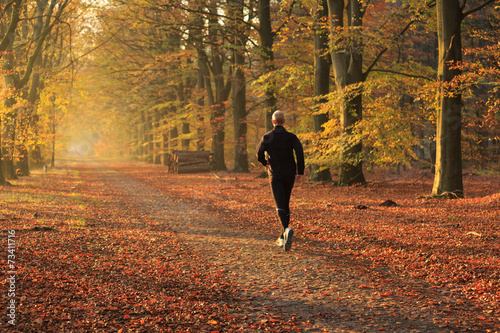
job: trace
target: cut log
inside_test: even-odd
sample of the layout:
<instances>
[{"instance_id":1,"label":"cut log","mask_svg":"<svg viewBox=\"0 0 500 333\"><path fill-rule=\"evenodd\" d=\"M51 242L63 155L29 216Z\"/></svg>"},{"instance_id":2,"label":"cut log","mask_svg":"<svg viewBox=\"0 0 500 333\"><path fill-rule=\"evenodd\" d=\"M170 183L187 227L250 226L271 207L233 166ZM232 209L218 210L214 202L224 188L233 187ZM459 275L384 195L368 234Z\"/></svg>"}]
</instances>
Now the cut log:
<instances>
[{"instance_id":1,"label":"cut log","mask_svg":"<svg viewBox=\"0 0 500 333\"><path fill-rule=\"evenodd\" d=\"M210 152L208 151L174 151L173 154L174 158L176 161L184 159L188 159L190 158L210 160Z\"/></svg>"},{"instance_id":2,"label":"cut log","mask_svg":"<svg viewBox=\"0 0 500 333\"><path fill-rule=\"evenodd\" d=\"M180 155L182 156L177 156L177 158L176 162L179 163L191 163L196 162L205 161L209 162L210 160L211 159L207 158L202 157L202 158L194 156L184 156Z\"/></svg>"},{"instance_id":3,"label":"cut log","mask_svg":"<svg viewBox=\"0 0 500 333\"><path fill-rule=\"evenodd\" d=\"M173 151L172 154L169 154L167 167L169 172L181 174L188 173L210 172L212 169L211 155L209 151Z\"/></svg>"},{"instance_id":4,"label":"cut log","mask_svg":"<svg viewBox=\"0 0 500 333\"><path fill-rule=\"evenodd\" d=\"M184 166L178 166L176 169L176 173L180 174L193 173L198 173L209 172L213 169L210 163L205 164L190 165Z\"/></svg>"}]
</instances>

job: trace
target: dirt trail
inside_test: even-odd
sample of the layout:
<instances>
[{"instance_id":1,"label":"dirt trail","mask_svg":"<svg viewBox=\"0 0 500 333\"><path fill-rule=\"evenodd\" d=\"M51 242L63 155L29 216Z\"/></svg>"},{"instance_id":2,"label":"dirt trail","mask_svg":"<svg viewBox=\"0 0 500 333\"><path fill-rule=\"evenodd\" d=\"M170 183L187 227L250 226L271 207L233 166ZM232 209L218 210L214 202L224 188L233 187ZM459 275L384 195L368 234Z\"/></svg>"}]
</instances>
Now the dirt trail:
<instances>
[{"instance_id":1,"label":"dirt trail","mask_svg":"<svg viewBox=\"0 0 500 333\"><path fill-rule=\"evenodd\" d=\"M350 264L350 258L327 255L322 250L322 244L293 247L291 252L284 253L274 245L274 238L267 232L259 232L232 221L226 221L210 214L200 206L187 205L178 200L143 182L130 178L116 169L112 172L104 165L94 165L96 178L124 194L129 202L135 203L133 209L152 221L164 224L178 235L191 250L239 285L241 292L236 296L240 299L239 310L241 314L256 318L271 313L287 320L295 318L305 332L465 332L482 331L471 326L460 326L460 313L468 310L469 305L452 290L436 288L418 282L403 280L390 272L380 272L390 283L391 290L396 284L402 292L398 295L392 294L382 286L375 289L367 274L359 269L359 263L355 266ZM420 297L404 298L404 292L421 293ZM300 243L300 234L295 240Z\"/></svg>"}]
</instances>

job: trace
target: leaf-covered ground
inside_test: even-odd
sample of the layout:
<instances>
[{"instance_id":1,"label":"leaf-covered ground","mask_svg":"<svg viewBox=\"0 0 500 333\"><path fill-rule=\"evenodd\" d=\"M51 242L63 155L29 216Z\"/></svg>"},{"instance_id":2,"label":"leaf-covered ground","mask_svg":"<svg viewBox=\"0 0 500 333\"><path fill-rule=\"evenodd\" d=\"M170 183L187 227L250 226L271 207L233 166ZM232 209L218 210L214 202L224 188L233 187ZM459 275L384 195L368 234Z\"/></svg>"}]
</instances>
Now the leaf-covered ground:
<instances>
[{"instance_id":1,"label":"leaf-covered ground","mask_svg":"<svg viewBox=\"0 0 500 333\"><path fill-rule=\"evenodd\" d=\"M255 331L364 332L500 332L500 177L468 174L464 177L466 198L458 200L427 199L432 183L431 175L414 170L399 176L383 171L366 174L370 182L366 187L335 188L330 184L301 183L295 187L292 200L292 224L295 234L292 252L284 253L274 247L278 226L267 180L257 178L260 169L251 174L210 173L187 175L168 174L163 167L138 163L93 161L72 163L13 182L15 186L2 188L0 193L1 253L3 280L1 329L23 332L160 332L251 332ZM9 323L7 304L15 302L15 327ZM7 246L11 229L15 231L15 247ZM397 203L392 207L379 206L388 199ZM14 264L15 282L7 280ZM15 296L8 296L14 286Z\"/></svg>"}]
</instances>

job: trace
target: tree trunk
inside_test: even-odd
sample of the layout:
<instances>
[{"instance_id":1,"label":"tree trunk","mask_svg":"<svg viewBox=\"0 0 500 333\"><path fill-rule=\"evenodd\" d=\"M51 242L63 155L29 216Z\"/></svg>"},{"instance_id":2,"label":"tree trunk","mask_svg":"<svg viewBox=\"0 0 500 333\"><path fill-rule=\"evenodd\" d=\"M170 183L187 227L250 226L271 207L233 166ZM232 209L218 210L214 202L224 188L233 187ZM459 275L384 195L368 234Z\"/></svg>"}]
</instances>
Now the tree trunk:
<instances>
[{"instance_id":1,"label":"tree trunk","mask_svg":"<svg viewBox=\"0 0 500 333\"><path fill-rule=\"evenodd\" d=\"M220 103L212 106L213 110L211 113L212 141L212 149L214 166L213 167L215 171L223 171L228 170L225 163L224 148L225 135L224 126L225 112L225 108L224 104Z\"/></svg>"},{"instance_id":2,"label":"tree trunk","mask_svg":"<svg viewBox=\"0 0 500 333\"><path fill-rule=\"evenodd\" d=\"M186 150L189 149L190 144L190 140L189 136L190 132L190 126L187 117L181 114L184 110L185 106L187 103L187 94L186 89L191 89L190 81L189 79L186 85L182 80L175 86L175 91L179 104L178 109L182 119L181 132L182 136L181 143L182 148Z\"/></svg>"},{"instance_id":3,"label":"tree trunk","mask_svg":"<svg viewBox=\"0 0 500 333\"><path fill-rule=\"evenodd\" d=\"M169 151L171 152L178 149L178 130L176 126L174 124L169 133Z\"/></svg>"},{"instance_id":4,"label":"tree trunk","mask_svg":"<svg viewBox=\"0 0 500 333\"><path fill-rule=\"evenodd\" d=\"M190 125L188 121L184 119L182 122L182 133L183 137L182 142L182 148L186 150L188 150L190 146L190 139L187 137L190 133Z\"/></svg>"},{"instance_id":5,"label":"tree trunk","mask_svg":"<svg viewBox=\"0 0 500 333\"><path fill-rule=\"evenodd\" d=\"M202 67L205 79L205 90L207 97L207 101L211 108L210 117L210 122L212 133L212 148L214 167L214 171L223 171L227 170L225 162L224 144L225 136L225 105L224 103L227 99L230 91L224 83L224 75L222 63L219 58L220 56L216 54L212 55L212 59L211 66L208 65L208 57L203 51L199 51L202 53L201 60ZM212 80L215 88L215 92L212 88ZM211 68L211 72L213 79L211 78L209 68Z\"/></svg>"},{"instance_id":6,"label":"tree trunk","mask_svg":"<svg viewBox=\"0 0 500 333\"><path fill-rule=\"evenodd\" d=\"M439 52L438 73L438 78L441 83L438 99L436 138L436 163L434 183L432 191L432 196L441 196L445 194L451 197L463 197L462 157L461 152L461 134L462 108L461 93L450 94L448 88L452 80L460 74L460 70L449 68L462 60L461 29L461 23L463 19L462 11L458 0L437 0L437 23Z\"/></svg>"},{"instance_id":7,"label":"tree trunk","mask_svg":"<svg viewBox=\"0 0 500 333\"><path fill-rule=\"evenodd\" d=\"M35 168L39 168L44 166L45 164L45 160L42 156L42 149L40 144L36 143L32 153L31 155L31 159ZM35 136L38 136L38 130L39 116L35 114L32 116L33 124L32 126L35 130Z\"/></svg>"},{"instance_id":8,"label":"tree trunk","mask_svg":"<svg viewBox=\"0 0 500 333\"><path fill-rule=\"evenodd\" d=\"M234 41L235 49L233 52L233 67L232 92L232 106L235 147L234 145L234 161L233 172L249 172L247 144L247 121L246 98L246 78L243 70L245 65L245 58L243 49L247 39L247 32L237 27L234 27L236 34ZM234 15L243 21L244 11L243 2L239 0L234 9Z\"/></svg>"},{"instance_id":9,"label":"tree trunk","mask_svg":"<svg viewBox=\"0 0 500 333\"><path fill-rule=\"evenodd\" d=\"M151 113L151 111L148 111L146 115L146 136L145 141L147 142L146 161L148 163L153 163L154 161L154 138L153 121L154 119Z\"/></svg>"},{"instance_id":10,"label":"tree trunk","mask_svg":"<svg viewBox=\"0 0 500 333\"><path fill-rule=\"evenodd\" d=\"M153 163L156 164L161 164L162 152L161 141L162 143L161 136L160 128L161 116L161 112L157 110L154 113L154 125L153 123L154 133L153 137L154 139L154 159Z\"/></svg>"},{"instance_id":11,"label":"tree trunk","mask_svg":"<svg viewBox=\"0 0 500 333\"><path fill-rule=\"evenodd\" d=\"M140 118L138 126L138 137L137 156L138 160L143 161L144 159L145 153L145 149L144 145L145 143L145 120L144 111L140 111Z\"/></svg>"},{"instance_id":12,"label":"tree trunk","mask_svg":"<svg viewBox=\"0 0 500 333\"><path fill-rule=\"evenodd\" d=\"M213 15L208 19L209 23L208 36L210 43L210 50L209 55L206 51L205 46L199 45L197 50L199 59L200 68L203 74L205 82L205 91L207 99L207 105L211 107L210 118L210 123L212 131L212 148L214 167L214 171L223 171L228 170L225 163L224 148L225 132L224 132L226 116L225 115L225 103L228 99L231 91L231 73L224 73L225 50L220 42L219 30L221 26L216 14L218 10L215 1L211 9Z\"/></svg>"},{"instance_id":13,"label":"tree trunk","mask_svg":"<svg viewBox=\"0 0 500 333\"><path fill-rule=\"evenodd\" d=\"M234 163L233 172L249 172L248 165L247 136L247 122L246 99L245 76L241 68L236 70L233 87L233 96L232 103L234 122L234 137L235 141L234 154ZM243 58L243 55L236 56Z\"/></svg>"},{"instance_id":14,"label":"tree trunk","mask_svg":"<svg viewBox=\"0 0 500 333\"><path fill-rule=\"evenodd\" d=\"M167 165L168 161L168 133L165 128L166 126L165 114L163 110L161 113L160 111L160 124L161 130L159 134L160 136L161 161L162 166L163 165Z\"/></svg>"},{"instance_id":15,"label":"tree trunk","mask_svg":"<svg viewBox=\"0 0 500 333\"><path fill-rule=\"evenodd\" d=\"M56 133L56 129L55 118L54 121L52 124L52 129L51 127L52 133L52 142L51 161L51 167L54 167L55 165L55 151Z\"/></svg>"},{"instance_id":16,"label":"tree trunk","mask_svg":"<svg viewBox=\"0 0 500 333\"><path fill-rule=\"evenodd\" d=\"M197 115L196 114L197 120L197 139L196 146L197 150L203 150L205 146L205 133L204 135L205 130L203 125L204 123L203 107L205 106L205 96L201 95L198 99L197 103L200 108ZM198 57L197 83L197 87L200 92L205 92L205 83L204 76L203 72L201 68L200 60Z\"/></svg>"},{"instance_id":17,"label":"tree trunk","mask_svg":"<svg viewBox=\"0 0 500 333\"><path fill-rule=\"evenodd\" d=\"M260 25L259 28L259 34L261 42L261 57L263 65L263 74L267 74L274 71L274 57L273 46L275 34L272 30L270 11L270 0L259 0L258 7L258 13ZM277 110L276 88L274 82L268 82L265 87L264 105L265 115L265 127L267 132L273 129L271 118L273 113Z\"/></svg>"},{"instance_id":18,"label":"tree trunk","mask_svg":"<svg viewBox=\"0 0 500 333\"><path fill-rule=\"evenodd\" d=\"M17 179L14 167L14 158L16 139L16 132L17 112L14 108L16 101L14 96L7 96L3 103L7 111L4 117L3 132L3 164L5 176L8 179ZM5 73L4 76L5 87L12 90L9 94L13 94L16 93L15 63L15 58L13 52L9 52L4 58L3 69Z\"/></svg>"},{"instance_id":19,"label":"tree trunk","mask_svg":"<svg viewBox=\"0 0 500 333\"><path fill-rule=\"evenodd\" d=\"M15 35L18 24L20 21L20 10L24 0L16 0L11 3L11 7L3 9L10 13L10 19L4 34L0 43L0 59L7 55L11 50L15 39ZM3 162L5 157L4 148L4 143L2 139L3 133L0 133L0 185L4 185L9 184L4 177L5 171L4 163ZM0 117L0 128L2 128L2 120Z\"/></svg>"},{"instance_id":20,"label":"tree trunk","mask_svg":"<svg viewBox=\"0 0 500 333\"><path fill-rule=\"evenodd\" d=\"M349 137L353 135L353 128L362 118L362 89L356 86L364 81L364 76L362 70L362 44L358 37L354 37L354 41L350 43L348 48L334 50L331 55L335 75L335 79L337 91L345 96L342 107L340 119L342 130L345 136ZM363 173L362 162L362 142L360 141L354 144L345 144L342 149L340 172L338 182L339 186L347 186L360 183L365 185L366 181ZM328 5L331 28L339 28L346 29L350 27L360 27L362 23L361 3L356 0L349 0L347 7L347 17L348 27L344 27L344 0L328 0ZM353 90L346 94L346 89Z\"/></svg>"},{"instance_id":21,"label":"tree trunk","mask_svg":"<svg viewBox=\"0 0 500 333\"><path fill-rule=\"evenodd\" d=\"M19 155L20 153L19 162L17 165L18 171L19 169L19 176L29 176L30 174L28 151L25 145L23 144L19 149Z\"/></svg>"},{"instance_id":22,"label":"tree trunk","mask_svg":"<svg viewBox=\"0 0 500 333\"><path fill-rule=\"evenodd\" d=\"M324 97L329 91L331 59L328 53L328 43L329 39L328 32L325 28L326 20L328 16L328 9L326 0L318 0L317 7L314 18L314 35L315 57L314 72L315 70L314 101L314 112L316 113L321 105L328 100ZM311 167L311 175L310 180L315 181L330 181L332 180L329 168L321 170L319 166L313 164ZM313 128L314 132L319 132L323 131L322 125L328 121L328 113L313 114Z\"/></svg>"},{"instance_id":23,"label":"tree trunk","mask_svg":"<svg viewBox=\"0 0 500 333\"><path fill-rule=\"evenodd\" d=\"M30 106L28 119L30 120L27 126L31 126L36 135L38 131L38 115L36 115L37 102L39 99L39 90L42 84L40 72L35 70L31 78L31 86L29 87L28 100ZM30 174L29 165L29 153L26 146L23 142L20 147L20 152L19 163L20 175L27 176ZM37 18L33 30L33 39L38 40L42 34L45 6L42 5L37 8ZM42 166L43 161L41 160L40 147L38 143L35 143L35 152L40 155L34 154L35 158L31 160L38 166ZM41 68L42 62L42 50L34 61L34 68Z\"/></svg>"},{"instance_id":24,"label":"tree trunk","mask_svg":"<svg viewBox=\"0 0 500 333\"><path fill-rule=\"evenodd\" d=\"M11 110L5 115L4 122L4 126L3 141L4 145L3 150L4 151L3 158L3 164L5 176L8 179L18 179L15 171L14 164L14 158L16 143L16 119L17 115L15 111ZM11 109L15 103L9 97L5 104L7 109Z\"/></svg>"}]
</instances>

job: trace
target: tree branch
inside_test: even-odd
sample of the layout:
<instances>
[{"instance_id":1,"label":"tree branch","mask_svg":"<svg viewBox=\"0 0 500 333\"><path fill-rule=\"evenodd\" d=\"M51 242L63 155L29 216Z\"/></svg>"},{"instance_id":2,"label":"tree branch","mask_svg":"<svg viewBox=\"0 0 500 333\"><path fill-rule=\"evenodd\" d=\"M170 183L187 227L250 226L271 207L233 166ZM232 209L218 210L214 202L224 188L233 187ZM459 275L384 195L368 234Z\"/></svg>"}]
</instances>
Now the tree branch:
<instances>
[{"instance_id":1,"label":"tree branch","mask_svg":"<svg viewBox=\"0 0 500 333\"><path fill-rule=\"evenodd\" d=\"M16 0L11 0L10 2L5 5L3 10L1 14L0 13L0 18L5 14L10 6L16 2Z\"/></svg>"},{"instance_id":2,"label":"tree branch","mask_svg":"<svg viewBox=\"0 0 500 333\"><path fill-rule=\"evenodd\" d=\"M118 34L118 32L116 32L110 37L98 45L94 47L88 51L79 56L78 57L71 60L70 63L60 69L60 71L64 70L69 67L78 62L80 60L79 59L83 58L100 48L106 44Z\"/></svg>"},{"instance_id":3,"label":"tree branch","mask_svg":"<svg viewBox=\"0 0 500 333\"><path fill-rule=\"evenodd\" d=\"M400 72L391 70L381 69L373 69L372 72L378 72L389 73L403 76L407 77L423 79L429 81L435 81L435 79L434 78L430 78L422 75L417 75Z\"/></svg>"},{"instance_id":4,"label":"tree branch","mask_svg":"<svg viewBox=\"0 0 500 333\"><path fill-rule=\"evenodd\" d=\"M418 20L417 17L415 17L411 19L410 20L406 26L395 36L389 45L379 52L379 53L363 75L365 79L370 73L376 65L384 53L388 51L389 47L393 45L398 39L402 37L405 32L410 28L410 26ZM431 8L435 6L435 0L429 0L426 4L426 8ZM494 0L487 0L490 1L496 1Z\"/></svg>"},{"instance_id":5,"label":"tree branch","mask_svg":"<svg viewBox=\"0 0 500 333\"><path fill-rule=\"evenodd\" d=\"M496 1L497 0L487 0L482 4L477 7L474 8L468 11L463 13L463 18L467 17L469 15L482 9L492 3Z\"/></svg>"},{"instance_id":6,"label":"tree branch","mask_svg":"<svg viewBox=\"0 0 500 333\"><path fill-rule=\"evenodd\" d=\"M275 36L287 25L288 21L286 18L281 25L274 31L273 32L273 36ZM293 0L287 13L287 18L289 18L292 14L293 8L296 2L297 1Z\"/></svg>"},{"instance_id":7,"label":"tree branch","mask_svg":"<svg viewBox=\"0 0 500 333\"><path fill-rule=\"evenodd\" d=\"M16 88L18 89L26 85L30 77L33 70L34 65L38 56L40 56L46 38L54 26L59 20L64 10L68 4L69 0L64 0L64 2L60 4L57 12L52 23L51 20L53 11L58 1L53 0L50 5L48 12L47 19L45 26L31 57L29 59L24 75L21 79L16 82Z\"/></svg>"},{"instance_id":8,"label":"tree branch","mask_svg":"<svg viewBox=\"0 0 500 333\"><path fill-rule=\"evenodd\" d=\"M6 11L8 6L14 4L12 11L11 19L7 30L0 44L0 52L5 51L13 44L14 34L17 28L17 26L20 20L20 8L23 0L13 0L5 9ZM0 53L0 59L2 58L2 54Z\"/></svg>"},{"instance_id":9,"label":"tree branch","mask_svg":"<svg viewBox=\"0 0 500 333\"><path fill-rule=\"evenodd\" d=\"M169 11L163 7L169 7L167 6L185 11L189 13L202 15L205 16L213 16L213 17L225 19L229 21L234 21L242 23L247 26L254 29L258 30L258 28L249 21L246 21L239 18L235 18L219 12L208 12L204 10L198 9L193 9L186 6L180 5L176 3L178 2L175 2L171 3L167 4L169 5L164 5L158 6L164 11Z\"/></svg>"},{"instance_id":10,"label":"tree branch","mask_svg":"<svg viewBox=\"0 0 500 333\"><path fill-rule=\"evenodd\" d=\"M407 31L414 22L416 22L416 19L411 19L408 23L393 39L390 44L383 49L382 49L370 65L363 75L364 78L366 78L380 59L384 53L388 51L390 46L392 46L397 40L401 38L403 34Z\"/></svg>"}]
</instances>

